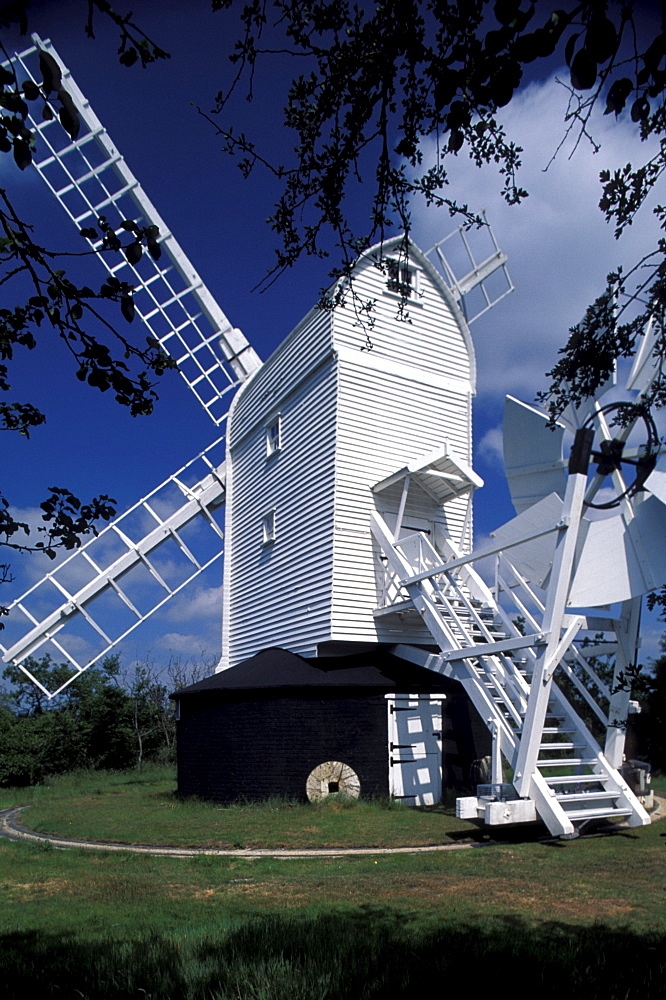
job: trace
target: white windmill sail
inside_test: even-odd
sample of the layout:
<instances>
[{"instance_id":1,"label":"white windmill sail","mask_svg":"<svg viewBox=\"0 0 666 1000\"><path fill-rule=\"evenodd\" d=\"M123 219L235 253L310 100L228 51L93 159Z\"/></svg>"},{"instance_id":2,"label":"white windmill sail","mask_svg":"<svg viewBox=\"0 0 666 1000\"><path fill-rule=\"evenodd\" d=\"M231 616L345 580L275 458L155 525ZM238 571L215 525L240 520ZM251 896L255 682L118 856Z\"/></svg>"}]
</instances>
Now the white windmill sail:
<instances>
[{"instance_id":1,"label":"white windmill sail","mask_svg":"<svg viewBox=\"0 0 666 1000\"><path fill-rule=\"evenodd\" d=\"M464 224L456 228L427 251L425 255L441 274L462 311L469 326L515 289L507 267L508 256L500 249L484 210L481 214L482 226L476 227Z\"/></svg>"},{"instance_id":2,"label":"white windmill sail","mask_svg":"<svg viewBox=\"0 0 666 1000\"><path fill-rule=\"evenodd\" d=\"M223 554L223 534L219 512L225 501L225 470L222 438L168 479L56 567L11 605L2 646L4 661L16 663L47 695L54 696L101 658ZM70 665L73 671L67 681L49 693L23 662L37 653L47 652Z\"/></svg>"},{"instance_id":3,"label":"white windmill sail","mask_svg":"<svg viewBox=\"0 0 666 1000\"><path fill-rule=\"evenodd\" d=\"M50 652L73 668L66 686L222 555L223 539L218 512L225 498L224 437L212 445L105 529L10 606L2 643L3 660L17 664L36 682L22 661L38 653ZM39 52L48 52L61 68L63 87L71 97L81 122L80 134L73 141L57 120L28 120L37 139L32 163L78 229L95 227L101 215L119 233L124 220L159 228L160 259L146 253L132 266L123 254L98 254L98 258L110 274L134 287L135 314L171 356L196 397L218 428L225 421L234 391L262 362L241 331L233 327L141 187L51 44L33 35L34 46L14 56L12 65L19 81L29 78L40 84Z\"/></svg>"},{"instance_id":4,"label":"white windmill sail","mask_svg":"<svg viewBox=\"0 0 666 1000\"><path fill-rule=\"evenodd\" d=\"M16 73L39 83L41 79L38 61L40 51L48 52L61 68L63 89L70 95L82 124L77 140L72 140L57 120L28 119L37 141L33 155L33 164L78 229L95 227L101 215L117 231L124 219L158 227L162 256L156 261L146 252L134 266L121 254L100 253L99 259L110 274L133 285L136 314L179 366L179 370L217 427L224 421L228 410L228 394L262 363L242 333L230 323L137 180L50 42L33 35L34 46L16 55L12 62ZM102 239L92 243L97 250Z\"/></svg>"}]
</instances>

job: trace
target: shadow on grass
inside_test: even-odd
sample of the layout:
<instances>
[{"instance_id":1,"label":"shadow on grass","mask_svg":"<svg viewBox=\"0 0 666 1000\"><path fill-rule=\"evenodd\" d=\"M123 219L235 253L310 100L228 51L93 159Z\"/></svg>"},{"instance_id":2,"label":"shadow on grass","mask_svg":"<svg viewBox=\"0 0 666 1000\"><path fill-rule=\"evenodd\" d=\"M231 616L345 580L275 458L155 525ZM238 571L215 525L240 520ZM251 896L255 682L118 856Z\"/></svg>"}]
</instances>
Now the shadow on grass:
<instances>
[{"instance_id":1,"label":"shadow on grass","mask_svg":"<svg viewBox=\"0 0 666 1000\"><path fill-rule=\"evenodd\" d=\"M583 996L588 1000L662 996L666 934L645 934L600 925L578 926L552 922L536 926L518 917L500 916L484 922L460 924L370 906L309 916L270 914L246 922L227 932L179 937L154 934L130 940L19 933L5 935L1 952L6 1000L33 995L43 998L75 996L90 1000L144 996L190 1000L374 1000L385 997L412 998L426 990L440 994L474 983L482 994L503 980L514 996L539 996L540 1000L561 1000L562 995Z\"/></svg>"}]
</instances>

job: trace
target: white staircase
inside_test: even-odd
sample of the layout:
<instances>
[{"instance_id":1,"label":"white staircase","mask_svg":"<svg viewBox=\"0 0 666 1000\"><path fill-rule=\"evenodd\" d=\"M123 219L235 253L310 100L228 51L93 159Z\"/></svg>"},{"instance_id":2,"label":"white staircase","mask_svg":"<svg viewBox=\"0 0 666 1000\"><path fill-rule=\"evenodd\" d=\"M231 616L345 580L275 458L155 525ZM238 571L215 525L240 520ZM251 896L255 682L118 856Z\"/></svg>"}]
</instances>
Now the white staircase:
<instances>
[{"instance_id":1,"label":"white staircase","mask_svg":"<svg viewBox=\"0 0 666 1000\"><path fill-rule=\"evenodd\" d=\"M571 640L583 631L612 631L617 621L564 614L563 605L557 621L547 628L553 609L540 601L536 592L514 570L506 552L485 549L483 554L496 557L496 581L493 593L472 566L474 556L460 556L449 542L443 558L424 533L415 533L396 539L380 514L372 514L372 531L387 561L387 572L394 577L393 593L401 587L400 612L420 614L440 651L437 655L411 646L395 647L398 654L460 682L493 736L493 786L504 793L487 812L484 800L476 800L476 814L494 822L519 822L540 817L553 835L573 837L589 819L621 818L635 826L649 824L649 817L616 768L612 766L562 688L567 685L605 727L609 725L611 692ZM502 781L502 761L512 770L513 787ZM616 647L597 643L590 648L597 654ZM557 667L565 679L560 687L553 677ZM562 523L552 529L564 535Z\"/></svg>"}]
</instances>

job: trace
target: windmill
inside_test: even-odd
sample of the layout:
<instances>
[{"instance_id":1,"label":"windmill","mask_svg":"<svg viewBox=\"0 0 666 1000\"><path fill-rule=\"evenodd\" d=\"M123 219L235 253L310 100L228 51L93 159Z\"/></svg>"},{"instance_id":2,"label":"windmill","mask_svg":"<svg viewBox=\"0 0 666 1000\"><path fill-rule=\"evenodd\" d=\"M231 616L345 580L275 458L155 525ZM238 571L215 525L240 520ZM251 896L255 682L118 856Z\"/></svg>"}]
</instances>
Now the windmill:
<instances>
[{"instance_id":1,"label":"windmill","mask_svg":"<svg viewBox=\"0 0 666 1000\"><path fill-rule=\"evenodd\" d=\"M305 442L310 464L288 446L295 427L287 404L274 402L290 381L295 383L294 405L312 369L316 382L327 364L331 379L353 378L356 394L345 397L346 412L352 421L357 396L387 388L400 411L406 368L399 369L395 345L401 339L402 362L409 361L410 337L418 347L419 333L406 326L364 354L351 309L336 323L347 345L334 341L330 313L313 309L266 365L219 308L51 45L33 36L34 46L14 57L16 72L40 83L39 54L46 51L61 67L63 84L83 125L75 140L55 120L31 121L38 143L32 162L78 230L93 227L101 214L117 229L128 218L158 228L162 256L156 261L147 253L133 263L121 257L101 259L110 274L133 285L136 315L178 364L182 376L219 431L228 424L229 449L221 436L10 606L3 655L31 676L26 661L38 651L48 652L72 666L68 683L122 640L222 555L225 535L225 666L270 642L312 653L326 639L410 639L414 623L383 615L378 635L374 617L376 576L385 571L369 531L367 514L376 497L390 511L397 485L389 480L396 457L387 438L382 459L367 460L361 480L379 492L368 491L341 531L348 534L347 563L358 563L355 531L364 534L363 553L356 576L363 595L355 594L356 616L349 617L344 573L334 583L321 575L319 592L312 591L313 565L304 555L313 545L309 524L297 526L287 546L285 530L308 504L312 522L322 521L312 484L318 453L312 439ZM357 287L384 292L383 319L395 316L403 287L410 283L414 311L434 325L445 319L436 346L424 346L413 374L414 385L427 381L426 423L409 415L397 435L399 454L412 462L414 488L420 477L429 510L436 512L442 495L452 502L457 542L467 549L471 540L471 494L480 481L470 469L474 359L468 325L511 289L505 258L488 229L491 253L479 259L468 235L460 231L467 263L457 280L439 243L427 258L415 248L401 256L397 240L365 255L357 268ZM341 524L330 503L333 462L317 480L322 508L335 516L320 554ZM270 479L276 492L292 497L288 503L263 498ZM247 468L248 434L253 434L258 456ZM335 396L328 416L339 423L342 396ZM329 615L314 611L337 603L337 632ZM321 416L326 407L315 393L310 409ZM301 412L306 438L317 422ZM336 444L324 432L317 446L327 450ZM389 435L398 424L388 411L384 419ZM373 439L366 441L363 461L376 450ZM502 275L502 285L490 291L489 278ZM442 381L438 366L441 358L450 375ZM249 389L230 403L240 385ZM310 488L303 494L303 477L309 477ZM282 586L281 603L271 596ZM376 407L386 409L380 391ZM284 470L295 462L288 479Z\"/></svg>"},{"instance_id":2,"label":"windmill","mask_svg":"<svg viewBox=\"0 0 666 1000\"><path fill-rule=\"evenodd\" d=\"M482 482L471 467L471 409L476 367L468 324L511 289L504 256L493 241L490 254L478 259L461 231L469 267L456 279L444 241L425 254L398 238L363 254L354 268L355 293L377 303L372 351L361 351L354 309L311 310L265 364L218 308L63 67L63 78L87 130L73 143L53 123L35 125L48 150L36 166L79 228L112 211L115 225L138 212L146 224L158 225L169 266L144 258L136 265L111 263L112 273L126 267L139 314L172 357L217 427L227 424L226 457L222 438L110 526L11 607L22 622L3 655L20 666L47 643L72 666L71 681L220 556L225 537L223 667L236 664L269 644L311 657L381 643L401 657L460 682L493 738L492 783L458 802L461 814L497 825L542 819L555 835L573 836L592 818L626 818L633 826L649 823L648 815L619 772L630 694L622 680L633 662L640 595L666 580L663 471L649 423L647 441L631 455L627 429L612 431L612 414L601 399L565 416L555 435L540 412L510 399L505 422L506 466L518 516L496 532L493 544L472 552L472 497ZM614 516L594 522L585 512L608 474L617 495ZM652 347L649 330L626 389L641 395L652 377ZM65 636L81 624L97 640L97 649L81 660ZM595 669L594 656L616 654L615 676L609 684ZM54 50L36 38L34 48L16 58L26 73L39 48ZM588 712L606 733L603 751L584 719ZM627 486L623 464L628 457L636 463L637 480ZM406 300L412 322L398 323L395 305ZM568 463L561 449L567 430L576 434ZM489 558L494 564L492 587L480 570ZM163 559L165 547L176 553L180 569L173 577L173 558ZM37 593L43 585L56 594L50 605ZM501 290L490 291L495 278L503 278ZM590 460L598 470L588 483Z\"/></svg>"}]
</instances>

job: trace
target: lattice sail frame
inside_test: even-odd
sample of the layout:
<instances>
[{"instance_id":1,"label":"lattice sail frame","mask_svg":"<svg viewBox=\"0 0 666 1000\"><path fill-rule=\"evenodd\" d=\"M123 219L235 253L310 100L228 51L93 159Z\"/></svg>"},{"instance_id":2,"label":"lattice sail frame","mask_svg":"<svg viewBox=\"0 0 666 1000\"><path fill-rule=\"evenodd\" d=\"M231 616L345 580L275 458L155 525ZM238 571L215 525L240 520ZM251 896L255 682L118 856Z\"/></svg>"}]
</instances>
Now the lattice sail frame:
<instances>
[{"instance_id":1,"label":"lattice sail frame","mask_svg":"<svg viewBox=\"0 0 666 1000\"><path fill-rule=\"evenodd\" d=\"M13 662L49 697L54 697L223 555L223 535L219 515L225 499L224 437L220 438L59 565L11 605L1 646L4 662ZM57 120L28 119L37 139L32 163L78 230L95 225L102 214L120 235L122 220L157 226L162 254L157 262L146 252L134 266L121 254L97 254L108 273L133 285L136 316L177 363L190 388L217 428L225 422L234 390L263 363L240 330L233 327L155 208L49 41L32 36L34 46L14 55L11 64L19 80L30 79L40 84L39 51L47 51L61 67L63 86L72 99L81 120L80 136L73 142ZM55 691L48 691L23 663L38 650L63 657L71 667L72 675Z\"/></svg>"},{"instance_id":2,"label":"lattice sail frame","mask_svg":"<svg viewBox=\"0 0 666 1000\"><path fill-rule=\"evenodd\" d=\"M227 418L229 392L262 364L260 359L240 330L233 327L153 205L50 42L33 35L34 46L16 55L11 63L18 77L41 83L38 61L40 50L50 53L61 68L63 86L75 104L81 123L80 136L73 142L55 117L48 121L30 117L29 122L37 141L32 163L78 229L95 226L100 215L121 234L120 223L126 219L158 227L162 257L156 262L145 252L134 267L120 254L100 253L99 258L109 274L134 286L135 312L170 356L178 363L180 372L217 427ZM91 244L97 250L101 240Z\"/></svg>"},{"instance_id":3,"label":"lattice sail frame","mask_svg":"<svg viewBox=\"0 0 666 1000\"><path fill-rule=\"evenodd\" d=\"M7 645L0 644L5 662L13 662L49 697L54 697L217 560L223 555L223 530L216 517L225 500L224 438L219 439L55 568L11 605L7 626L2 635L11 639ZM58 689L49 692L23 663L38 650L62 656L72 668L72 675Z\"/></svg>"},{"instance_id":4,"label":"lattice sail frame","mask_svg":"<svg viewBox=\"0 0 666 1000\"><path fill-rule=\"evenodd\" d=\"M425 255L441 274L462 311L469 326L515 289L507 267L508 256L500 249L484 210L481 214L482 226L476 227L466 224L459 226L428 250Z\"/></svg>"}]
</instances>

